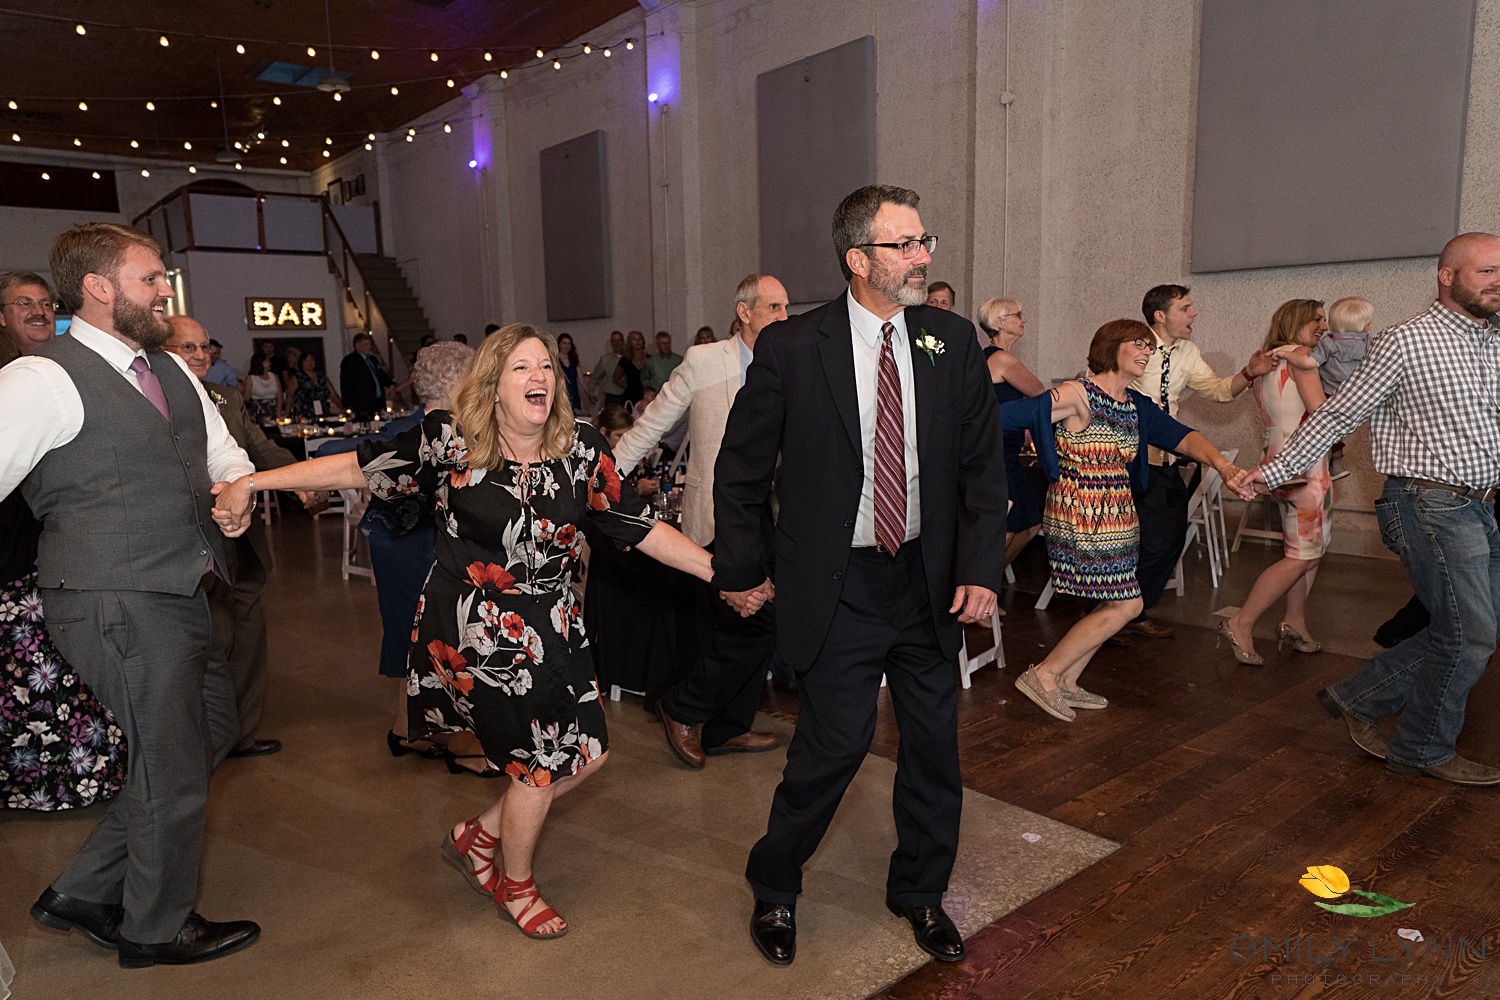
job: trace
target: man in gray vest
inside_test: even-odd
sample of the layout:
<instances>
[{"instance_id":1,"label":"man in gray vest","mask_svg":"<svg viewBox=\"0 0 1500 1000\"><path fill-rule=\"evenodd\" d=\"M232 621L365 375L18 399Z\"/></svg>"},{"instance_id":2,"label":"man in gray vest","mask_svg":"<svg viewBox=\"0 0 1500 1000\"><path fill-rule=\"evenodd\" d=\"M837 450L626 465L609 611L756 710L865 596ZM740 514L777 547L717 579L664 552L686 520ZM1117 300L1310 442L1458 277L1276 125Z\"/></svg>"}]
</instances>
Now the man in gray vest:
<instances>
[{"instance_id":1,"label":"man in gray vest","mask_svg":"<svg viewBox=\"0 0 1500 1000\"><path fill-rule=\"evenodd\" d=\"M113 224L85 222L61 235L52 248L51 270L60 298L75 314L69 331L0 371L0 498L19 487L42 525L37 574L50 633L59 649L114 715L128 742L127 784L71 863L32 907L32 916L47 927L79 931L105 947L118 949L121 967L202 962L248 947L258 939L259 927L251 921L211 923L195 912L209 776L237 737L238 721L227 669L209 669L210 618L204 583L211 573L227 577L223 538L211 515L213 483L254 472L200 384L177 356L159 350L172 331L163 314L171 293L157 242L139 231ZM241 535L249 522L249 508L233 510L227 534Z\"/></svg>"}]
</instances>

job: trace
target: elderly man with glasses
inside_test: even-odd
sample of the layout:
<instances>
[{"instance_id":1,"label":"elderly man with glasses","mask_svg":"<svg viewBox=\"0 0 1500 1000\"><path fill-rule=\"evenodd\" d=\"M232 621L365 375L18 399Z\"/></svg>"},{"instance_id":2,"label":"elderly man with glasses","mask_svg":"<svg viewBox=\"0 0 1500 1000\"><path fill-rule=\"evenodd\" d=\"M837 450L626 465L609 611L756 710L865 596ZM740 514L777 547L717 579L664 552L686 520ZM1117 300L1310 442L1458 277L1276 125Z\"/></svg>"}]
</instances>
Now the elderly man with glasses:
<instances>
[{"instance_id":1,"label":"elderly man with glasses","mask_svg":"<svg viewBox=\"0 0 1500 1000\"><path fill-rule=\"evenodd\" d=\"M53 294L45 280L35 273L24 271L12 271L0 276L0 329L10 336L20 351L28 354L55 336L55 303Z\"/></svg>"}]
</instances>

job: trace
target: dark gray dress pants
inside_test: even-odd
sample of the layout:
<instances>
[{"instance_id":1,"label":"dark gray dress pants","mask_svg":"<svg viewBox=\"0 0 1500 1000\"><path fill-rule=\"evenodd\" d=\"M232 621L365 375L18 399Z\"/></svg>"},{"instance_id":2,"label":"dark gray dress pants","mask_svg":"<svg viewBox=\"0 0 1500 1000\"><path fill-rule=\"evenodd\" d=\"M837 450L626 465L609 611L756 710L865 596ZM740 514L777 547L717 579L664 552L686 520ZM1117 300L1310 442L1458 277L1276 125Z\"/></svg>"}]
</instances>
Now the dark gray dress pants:
<instances>
[{"instance_id":1,"label":"dark gray dress pants","mask_svg":"<svg viewBox=\"0 0 1500 1000\"><path fill-rule=\"evenodd\" d=\"M185 922L196 901L210 775L236 740L239 724L227 665L209 670L210 618L207 598L202 588L190 597L127 591L78 591L47 589L41 591L48 630L59 650L113 714L127 741L127 784L52 887L58 892L91 902L123 905L122 938L144 944L171 942Z\"/></svg>"}]
</instances>

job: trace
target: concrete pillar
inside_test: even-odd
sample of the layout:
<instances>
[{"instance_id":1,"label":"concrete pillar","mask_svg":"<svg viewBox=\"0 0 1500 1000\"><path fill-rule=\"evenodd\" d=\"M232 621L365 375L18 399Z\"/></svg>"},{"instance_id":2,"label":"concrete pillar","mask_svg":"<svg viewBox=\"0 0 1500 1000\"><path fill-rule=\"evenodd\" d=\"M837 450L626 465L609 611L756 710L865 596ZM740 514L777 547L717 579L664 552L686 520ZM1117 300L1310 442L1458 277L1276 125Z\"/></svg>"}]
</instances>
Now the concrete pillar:
<instances>
[{"instance_id":1,"label":"concrete pillar","mask_svg":"<svg viewBox=\"0 0 1500 1000\"><path fill-rule=\"evenodd\" d=\"M972 241L964 293L968 298L967 316L974 316L984 299L1007 294L1007 188L1008 148L1007 117L1015 96L1007 89L1007 17L1011 0L980 0L975 4L974 61L971 130L973 153L970 222ZM986 335L980 330L980 341L987 343Z\"/></svg>"},{"instance_id":2,"label":"concrete pillar","mask_svg":"<svg viewBox=\"0 0 1500 1000\"><path fill-rule=\"evenodd\" d=\"M484 316L501 326L517 320L509 182L505 166L507 162L507 129L503 81L495 74L489 74L462 89L470 104L475 182L478 186L477 201L480 213L479 273Z\"/></svg>"}]
</instances>

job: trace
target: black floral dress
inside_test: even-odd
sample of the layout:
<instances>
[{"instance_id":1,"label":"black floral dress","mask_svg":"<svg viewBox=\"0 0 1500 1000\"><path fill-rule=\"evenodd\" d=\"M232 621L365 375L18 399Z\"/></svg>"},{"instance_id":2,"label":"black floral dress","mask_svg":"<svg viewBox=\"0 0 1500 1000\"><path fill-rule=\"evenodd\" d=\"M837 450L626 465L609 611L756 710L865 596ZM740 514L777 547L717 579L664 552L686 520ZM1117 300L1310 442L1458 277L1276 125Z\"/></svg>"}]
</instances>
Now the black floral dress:
<instances>
[{"instance_id":1,"label":"black floral dress","mask_svg":"<svg viewBox=\"0 0 1500 1000\"><path fill-rule=\"evenodd\" d=\"M617 473L606 443L594 427L578 421L571 451L562 458L522 467L508 462L498 469L471 469L466 462L467 450L448 412L435 410L417 427L388 442L362 443L357 454L372 493L389 500L418 494L432 503L438 524L436 558L419 601L407 666L411 738L467 730L476 734L490 762L525 783L540 786L578 772L608 748L600 691L572 584L581 553L585 518L621 546L638 544L655 524L649 508Z\"/></svg>"}]
</instances>

